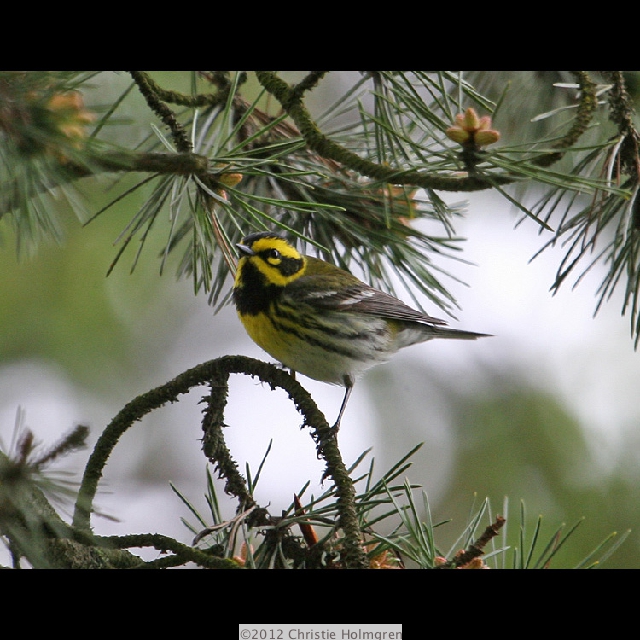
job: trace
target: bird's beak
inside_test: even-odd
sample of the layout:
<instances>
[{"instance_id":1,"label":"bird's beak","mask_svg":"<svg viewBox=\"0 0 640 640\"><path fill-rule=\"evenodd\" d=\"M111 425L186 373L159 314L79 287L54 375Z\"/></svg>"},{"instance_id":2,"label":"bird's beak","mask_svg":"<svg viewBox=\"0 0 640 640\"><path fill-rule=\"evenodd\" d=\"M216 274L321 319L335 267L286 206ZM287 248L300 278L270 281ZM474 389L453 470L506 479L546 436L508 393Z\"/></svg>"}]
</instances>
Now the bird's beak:
<instances>
[{"instance_id":1,"label":"bird's beak","mask_svg":"<svg viewBox=\"0 0 640 640\"><path fill-rule=\"evenodd\" d=\"M245 245L241 244L236 244L236 247L240 250L241 254L248 255L246 256L251 256L255 255L255 252L249 247Z\"/></svg>"}]
</instances>

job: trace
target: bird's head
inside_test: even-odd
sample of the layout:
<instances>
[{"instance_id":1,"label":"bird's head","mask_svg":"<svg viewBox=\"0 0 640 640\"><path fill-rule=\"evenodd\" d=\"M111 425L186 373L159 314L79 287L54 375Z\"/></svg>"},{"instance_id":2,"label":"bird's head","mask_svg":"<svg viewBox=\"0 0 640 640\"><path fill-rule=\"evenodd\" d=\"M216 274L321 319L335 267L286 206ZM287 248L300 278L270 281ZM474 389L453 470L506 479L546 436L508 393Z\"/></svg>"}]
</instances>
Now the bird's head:
<instances>
[{"instance_id":1,"label":"bird's head","mask_svg":"<svg viewBox=\"0 0 640 640\"><path fill-rule=\"evenodd\" d=\"M236 245L241 253L236 275L236 287L243 285L243 280L256 270L264 279L268 285L283 287L303 275L306 265L305 257L298 252L293 245L282 236L273 232L259 232L244 237L241 243Z\"/></svg>"}]
</instances>

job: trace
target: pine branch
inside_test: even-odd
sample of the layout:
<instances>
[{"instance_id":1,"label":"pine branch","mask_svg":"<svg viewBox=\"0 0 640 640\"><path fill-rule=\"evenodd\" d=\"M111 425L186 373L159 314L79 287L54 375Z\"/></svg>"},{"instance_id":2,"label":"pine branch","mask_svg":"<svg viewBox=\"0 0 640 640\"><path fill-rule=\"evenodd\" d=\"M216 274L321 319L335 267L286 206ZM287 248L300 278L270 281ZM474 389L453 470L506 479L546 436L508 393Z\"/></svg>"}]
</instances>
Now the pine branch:
<instances>
[{"instance_id":1,"label":"pine branch","mask_svg":"<svg viewBox=\"0 0 640 640\"><path fill-rule=\"evenodd\" d=\"M588 128L598 104L596 92L596 85L591 79L587 73L583 71L573 72L578 80L579 87L581 92L578 107L578 111L571 128L569 132L553 145L555 149L565 150L575 145ZM559 161L565 154L561 151L543 155L533 161L534 164L540 167L547 167Z\"/></svg>"},{"instance_id":2,"label":"pine branch","mask_svg":"<svg viewBox=\"0 0 640 640\"><path fill-rule=\"evenodd\" d=\"M634 122L635 111L632 104L632 100L627 91L623 75L621 71L604 71L603 75L612 82L613 87L609 94L610 118L616 125L622 139L619 150L620 166L621 172L640 180L640 164L638 151L640 144L640 136Z\"/></svg>"},{"instance_id":3,"label":"pine branch","mask_svg":"<svg viewBox=\"0 0 640 640\"><path fill-rule=\"evenodd\" d=\"M400 185L407 185L445 191L474 191L488 189L493 185L482 178L475 176L460 177L428 175L414 170L399 170L373 162L354 153L334 142L322 133L304 105L301 95L273 72L259 71L255 74L263 86L279 101L283 108L291 117L310 149L327 159L337 162L355 172L379 182ZM495 184L509 184L515 179L508 176L494 176Z\"/></svg>"},{"instance_id":4,"label":"pine branch","mask_svg":"<svg viewBox=\"0 0 640 640\"><path fill-rule=\"evenodd\" d=\"M191 150L191 144L183 128L178 122L175 115L158 96L155 90L157 85L150 83L146 73L135 71L129 72L138 86L147 103L151 109L171 131L175 143L179 153L189 153Z\"/></svg>"}]
</instances>

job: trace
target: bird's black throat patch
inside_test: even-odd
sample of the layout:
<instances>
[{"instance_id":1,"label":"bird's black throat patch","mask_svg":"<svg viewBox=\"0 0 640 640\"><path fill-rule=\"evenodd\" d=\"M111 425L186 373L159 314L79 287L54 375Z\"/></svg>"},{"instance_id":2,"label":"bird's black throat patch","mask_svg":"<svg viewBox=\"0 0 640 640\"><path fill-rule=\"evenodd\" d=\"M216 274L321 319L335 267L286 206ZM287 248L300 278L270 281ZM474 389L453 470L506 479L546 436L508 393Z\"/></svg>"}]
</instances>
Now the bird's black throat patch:
<instances>
[{"instance_id":1,"label":"bird's black throat patch","mask_svg":"<svg viewBox=\"0 0 640 640\"><path fill-rule=\"evenodd\" d=\"M233 297L237 310L240 314L257 315L262 312L267 311L271 303L279 297L281 293L281 288L275 285L269 284L266 278L255 265L248 261L243 264L242 271L241 286L237 287L233 290Z\"/></svg>"}]
</instances>

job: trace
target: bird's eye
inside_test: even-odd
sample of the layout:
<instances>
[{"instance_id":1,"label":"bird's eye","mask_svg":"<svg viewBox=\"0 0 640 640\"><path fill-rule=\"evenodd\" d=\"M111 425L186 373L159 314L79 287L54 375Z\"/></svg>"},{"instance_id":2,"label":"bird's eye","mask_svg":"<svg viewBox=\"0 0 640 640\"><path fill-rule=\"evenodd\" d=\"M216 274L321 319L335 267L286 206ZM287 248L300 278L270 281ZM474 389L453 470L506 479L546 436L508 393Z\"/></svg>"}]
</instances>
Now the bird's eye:
<instances>
[{"instance_id":1,"label":"bird's eye","mask_svg":"<svg viewBox=\"0 0 640 640\"><path fill-rule=\"evenodd\" d=\"M271 261L274 260L280 260L281 256L280 252L276 249L271 249L266 252L266 256L267 260Z\"/></svg>"}]
</instances>

